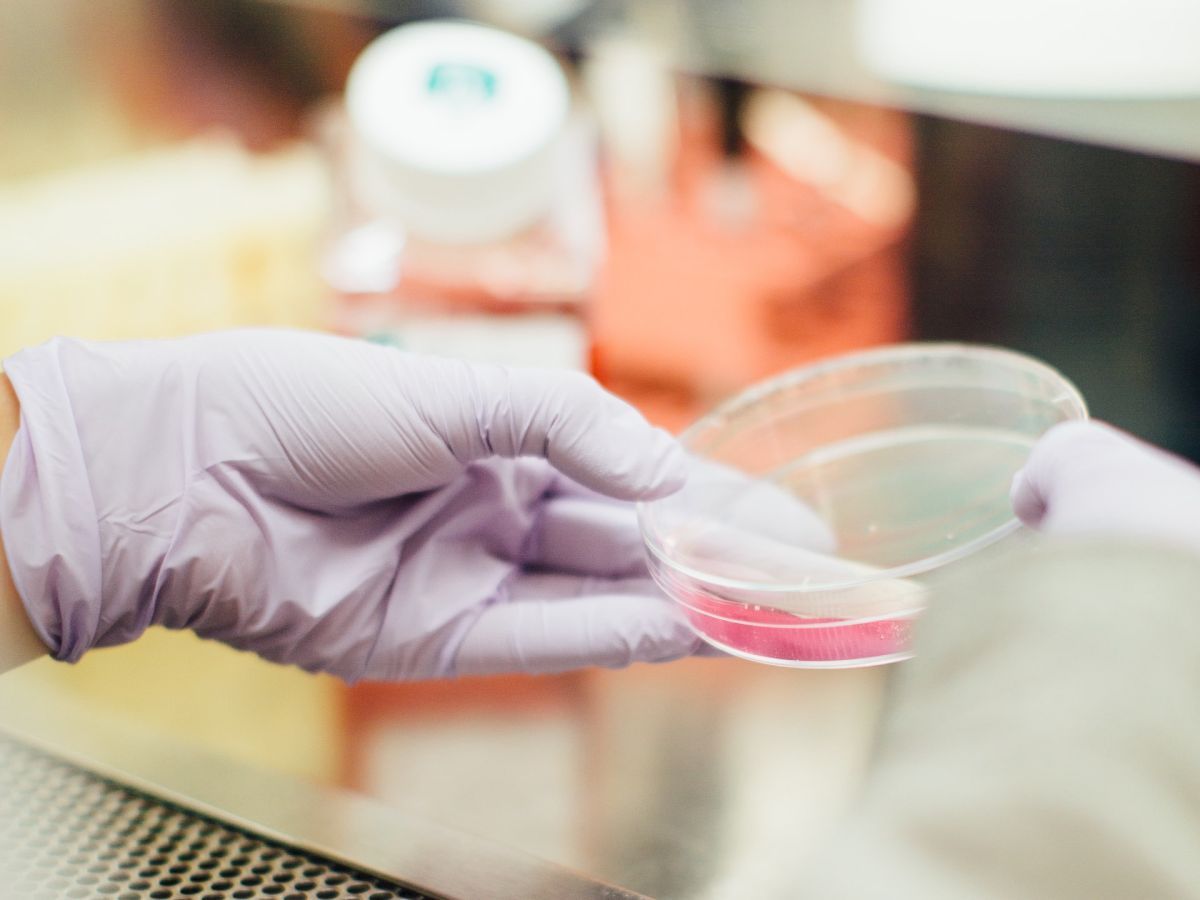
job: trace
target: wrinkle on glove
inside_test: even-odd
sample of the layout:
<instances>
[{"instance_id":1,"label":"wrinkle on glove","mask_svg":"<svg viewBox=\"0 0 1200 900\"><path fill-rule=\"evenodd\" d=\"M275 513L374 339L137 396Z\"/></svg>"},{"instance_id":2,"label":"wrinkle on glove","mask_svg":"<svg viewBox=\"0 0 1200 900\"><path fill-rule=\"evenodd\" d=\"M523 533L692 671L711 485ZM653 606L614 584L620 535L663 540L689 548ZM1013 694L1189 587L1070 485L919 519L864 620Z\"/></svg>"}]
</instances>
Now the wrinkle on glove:
<instances>
[{"instance_id":1,"label":"wrinkle on glove","mask_svg":"<svg viewBox=\"0 0 1200 900\"><path fill-rule=\"evenodd\" d=\"M53 412L71 409L63 380L52 369L29 386L22 408L21 425L11 446L0 484L0 506L4 521L15 523L2 529L14 585L21 597L50 598L57 602L25 604L36 633L57 658L73 662L98 642L98 637L108 626L100 621L100 605L82 602L83 598L101 595L101 555L96 512L81 446L69 418ZM4 369L15 382L21 364L11 359Z\"/></svg>"},{"instance_id":2,"label":"wrinkle on glove","mask_svg":"<svg viewBox=\"0 0 1200 900\"><path fill-rule=\"evenodd\" d=\"M682 657L699 646L672 605L646 580L640 535L629 499L663 497L684 481L683 457L673 439L583 375L545 370L509 369L413 355L352 340L299 332L240 331L175 340L101 344L59 339L12 356L4 365L21 401L21 425L0 482L0 526L17 588L38 634L58 659L74 661L90 648L128 642L152 624L186 629L277 661L346 678L414 679L507 671L546 671ZM532 598L524 592L530 578L557 576L557 591Z\"/></svg>"}]
</instances>

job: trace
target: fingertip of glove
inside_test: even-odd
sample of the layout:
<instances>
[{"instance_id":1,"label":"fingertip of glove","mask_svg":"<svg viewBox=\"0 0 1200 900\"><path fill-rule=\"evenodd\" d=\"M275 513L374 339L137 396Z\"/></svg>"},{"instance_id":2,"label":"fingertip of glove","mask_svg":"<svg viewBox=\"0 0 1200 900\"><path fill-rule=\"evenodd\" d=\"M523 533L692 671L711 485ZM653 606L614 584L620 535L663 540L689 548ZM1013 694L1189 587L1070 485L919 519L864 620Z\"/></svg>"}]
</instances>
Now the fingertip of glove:
<instances>
[{"instance_id":1,"label":"fingertip of glove","mask_svg":"<svg viewBox=\"0 0 1200 900\"><path fill-rule=\"evenodd\" d=\"M1070 420L1051 426L1035 443L1024 465L1012 476L1009 495L1014 512L1019 520L1027 526L1038 527L1043 521L1064 468L1092 458L1097 454L1126 446L1135 439L1104 423L1094 420Z\"/></svg>"},{"instance_id":2,"label":"fingertip of glove","mask_svg":"<svg viewBox=\"0 0 1200 900\"><path fill-rule=\"evenodd\" d=\"M613 498L631 501L655 500L676 492L683 486L687 478L685 457L677 442L664 430L650 427L643 419L634 423L624 423L628 427L616 428L592 444L586 455L578 454L574 459L566 455L551 460L558 468L587 486Z\"/></svg>"},{"instance_id":3,"label":"fingertip of glove","mask_svg":"<svg viewBox=\"0 0 1200 900\"><path fill-rule=\"evenodd\" d=\"M647 455L647 459L654 458L655 464L649 471L646 485L638 491L638 499L647 500L659 499L674 493L681 489L687 481L687 466L685 454L675 438L663 429L655 428L653 432L653 445Z\"/></svg>"},{"instance_id":4,"label":"fingertip of glove","mask_svg":"<svg viewBox=\"0 0 1200 900\"><path fill-rule=\"evenodd\" d=\"M1040 522L1045 513L1045 505L1042 498L1030 483L1026 468L1022 468L1015 473L1010 484L1009 497L1014 513L1021 522L1028 526L1033 526Z\"/></svg>"}]
</instances>

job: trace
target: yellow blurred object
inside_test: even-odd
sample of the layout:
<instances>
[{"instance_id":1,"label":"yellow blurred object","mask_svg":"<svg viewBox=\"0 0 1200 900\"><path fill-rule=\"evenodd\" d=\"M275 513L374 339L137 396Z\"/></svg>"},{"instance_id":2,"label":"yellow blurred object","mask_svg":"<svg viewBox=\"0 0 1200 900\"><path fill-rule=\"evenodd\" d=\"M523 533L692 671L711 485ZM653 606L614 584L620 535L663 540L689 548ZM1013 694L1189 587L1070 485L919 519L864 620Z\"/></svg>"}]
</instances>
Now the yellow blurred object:
<instances>
[{"instance_id":1,"label":"yellow blurred object","mask_svg":"<svg viewBox=\"0 0 1200 900\"><path fill-rule=\"evenodd\" d=\"M0 189L0 355L60 334L99 339L163 337L243 325L317 326L323 290L316 271L315 254L328 207L326 177L316 153L304 145L267 156L250 155L232 140L204 139ZM8 677L5 686L6 699L53 709L55 697L117 719L135 720L171 735L258 763L321 779L336 775L337 682L274 665L187 634L154 630L130 646L95 652L72 668L45 660Z\"/></svg>"},{"instance_id":2,"label":"yellow blurred object","mask_svg":"<svg viewBox=\"0 0 1200 900\"><path fill-rule=\"evenodd\" d=\"M99 339L159 337L238 325L316 325L322 288L315 272L314 254L327 203L327 182L316 153L304 146L269 156L251 156L233 142L205 139L103 165L86 168L0 190L0 350L5 353L60 333Z\"/></svg>"},{"instance_id":3,"label":"yellow blurred object","mask_svg":"<svg viewBox=\"0 0 1200 900\"><path fill-rule=\"evenodd\" d=\"M26 707L51 715L68 715L81 707L97 718L151 730L243 760L317 780L330 781L337 777L341 763L338 701L341 684L329 676L313 676L291 667L283 667L190 634L154 628L128 646L93 651L71 667L46 659L5 675L0 686L0 708Z\"/></svg>"}]
</instances>

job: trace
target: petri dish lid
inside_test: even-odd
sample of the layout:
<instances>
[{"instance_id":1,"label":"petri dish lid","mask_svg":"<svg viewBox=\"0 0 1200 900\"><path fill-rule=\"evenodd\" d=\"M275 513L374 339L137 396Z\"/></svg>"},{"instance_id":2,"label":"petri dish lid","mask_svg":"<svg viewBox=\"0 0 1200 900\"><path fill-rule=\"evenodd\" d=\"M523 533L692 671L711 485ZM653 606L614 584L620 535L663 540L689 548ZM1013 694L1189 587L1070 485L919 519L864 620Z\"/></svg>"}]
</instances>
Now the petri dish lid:
<instances>
[{"instance_id":1,"label":"petri dish lid","mask_svg":"<svg viewBox=\"0 0 1200 900\"><path fill-rule=\"evenodd\" d=\"M680 493L639 507L646 545L659 562L685 577L743 599L773 592L814 593L921 574L975 552L1020 528L1008 502L1009 483L1038 437L1057 422L1086 417L1084 401L1072 384L1051 367L1021 354L996 348L954 344L906 344L853 354L789 372L756 386L718 407L682 434L680 440L692 455L691 479Z\"/></svg>"}]
</instances>

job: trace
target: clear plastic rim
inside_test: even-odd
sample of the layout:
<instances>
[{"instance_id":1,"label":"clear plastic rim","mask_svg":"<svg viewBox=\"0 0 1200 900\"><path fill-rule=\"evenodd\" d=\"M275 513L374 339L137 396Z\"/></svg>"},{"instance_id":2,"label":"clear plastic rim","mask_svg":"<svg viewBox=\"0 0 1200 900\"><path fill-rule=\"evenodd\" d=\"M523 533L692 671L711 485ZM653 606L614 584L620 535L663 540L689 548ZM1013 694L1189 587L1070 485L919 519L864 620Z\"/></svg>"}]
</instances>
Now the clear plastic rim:
<instances>
[{"instance_id":1,"label":"clear plastic rim","mask_svg":"<svg viewBox=\"0 0 1200 900\"><path fill-rule=\"evenodd\" d=\"M888 345L850 354L841 355L788 371L755 385L723 402L679 434L678 441L687 449L696 435L775 393L847 368L901 361L914 357L989 359L1013 370L1037 376L1056 385L1062 392L1050 402L1059 404L1065 401L1071 414L1067 420L1087 420L1088 414L1086 404L1078 389L1054 367L1021 353L995 346L947 342L931 342ZM927 572L975 553L1020 529L1022 524L1014 516L990 531L962 545L934 555L842 582L809 585L732 579L706 573L671 559L661 547L648 502L637 503L639 522L645 546L662 565L703 585L767 593L819 593L886 580L901 579Z\"/></svg>"},{"instance_id":2,"label":"clear plastic rim","mask_svg":"<svg viewBox=\"0 0 1200 900\"><path fill-rule=\"evenodd\" d=\"M878 656L829 660L793 659L757 654L730 646L712 637L693 627L693 632L707 644L732 656L758 663L777 667L799 669L847 669L870 668L907 660L913 658L912 650L900 650L893 653Z\"/></svg>"}]
</instances>

